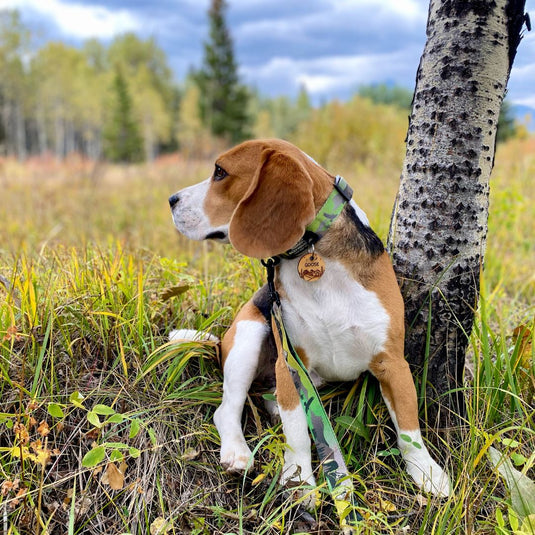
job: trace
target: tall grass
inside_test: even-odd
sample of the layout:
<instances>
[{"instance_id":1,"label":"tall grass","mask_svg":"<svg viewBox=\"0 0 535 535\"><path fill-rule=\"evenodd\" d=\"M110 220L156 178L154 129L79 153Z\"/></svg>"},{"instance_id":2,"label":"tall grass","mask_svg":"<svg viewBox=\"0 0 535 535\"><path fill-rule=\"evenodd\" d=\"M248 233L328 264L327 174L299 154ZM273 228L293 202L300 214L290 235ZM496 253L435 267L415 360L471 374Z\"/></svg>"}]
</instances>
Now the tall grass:
<instances>
[{"instance_id":1,"label":"tall grass","mask_svg":"<svg viewBox=\"0 0 535 535\"><path fill-rule=\"evenodd\" d=\"M219 439L211 418L221 398L221 373L215 346L207 344L167 344L167 333L177 326L206 329L220 336L230 323L235 312L263 281L262 267L227 248L184 241L173 232L166 198L172 192L209 174L210 164L173 161L148 167L94 169L86 162L70 163L71 167L3 162L1 209L3 234L0 249L0 531L11 534L231 534L332 533L337 525L327 494L313 516L304 513L288 493L277 486L284 444L280 425L272 424L262 408L262 391L252 391L244 415L246 437L257 451L255 468L250 476L235 478L222 473L218 460ZM533 191L528 186L535 159L531 140L513 142L499 149L493 185L487 259L481 304L471 342L471 375L466 384L468 413L465 431L439 435L427 429L428 446L453 477L455 487L451 499L438 500L422 496L405 474L390 421L374 380L366 375L356 384L334 384L322 390L363 505L367 533L508 533L515 526L507 490L487 459L489 446L498 448L532 479L535 474L533 308L535 260L531 234L533 226ZM384 236L397 183L395 171L379 176L360 170L358 175L344 173L357 192L358 201Z\"/></svg>"}]
</instances>

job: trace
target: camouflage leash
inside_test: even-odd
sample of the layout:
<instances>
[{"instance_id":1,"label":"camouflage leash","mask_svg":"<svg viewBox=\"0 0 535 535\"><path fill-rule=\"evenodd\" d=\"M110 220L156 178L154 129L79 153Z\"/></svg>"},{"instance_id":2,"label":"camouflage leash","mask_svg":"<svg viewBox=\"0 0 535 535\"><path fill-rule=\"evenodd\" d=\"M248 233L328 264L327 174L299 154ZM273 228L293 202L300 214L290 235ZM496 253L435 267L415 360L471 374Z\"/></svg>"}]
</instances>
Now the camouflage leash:
<instances>
[{"instance_id":1,"label":"camouflage leash","mask_svg":"<svg viewBox=\"0 0 535 535\"><path fill-rule=\"evenodd\" d=\"M282 318L282 310L279 296L274 285L274 269L281 259L271 258L262 262L267 271L268 285L272 307L271 315L272 321L272 327L279 356L285 358L300 398L301 403L306 415L309 428L317 449L319 459L323 469L326 483L333 498L342 529L354 526L363 519L357 510L352 480L344 460L336 435L321 401L319 394L310 377L307 370L294 349L287 335Z\"/></svg>"}]
</instances>

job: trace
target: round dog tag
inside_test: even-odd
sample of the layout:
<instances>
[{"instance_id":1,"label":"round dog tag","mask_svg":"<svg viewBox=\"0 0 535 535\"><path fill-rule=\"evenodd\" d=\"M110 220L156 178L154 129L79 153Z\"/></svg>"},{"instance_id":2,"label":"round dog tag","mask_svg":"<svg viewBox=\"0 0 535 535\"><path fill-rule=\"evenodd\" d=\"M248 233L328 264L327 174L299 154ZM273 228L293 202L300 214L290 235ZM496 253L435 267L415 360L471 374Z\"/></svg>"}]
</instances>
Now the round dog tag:
<instances>
[{"instance_id":1,"label":"round dog tag","mask_svg":"<svg viewBox=\"0 0 535 535\"><path fill-rule=\"evenodd\" d=\"M325 264L321 256L314 252L309 252L300 258L297 268L299 276L306 281L315 281L321 278L325 271Z\"/></svg>"}]
</instances>

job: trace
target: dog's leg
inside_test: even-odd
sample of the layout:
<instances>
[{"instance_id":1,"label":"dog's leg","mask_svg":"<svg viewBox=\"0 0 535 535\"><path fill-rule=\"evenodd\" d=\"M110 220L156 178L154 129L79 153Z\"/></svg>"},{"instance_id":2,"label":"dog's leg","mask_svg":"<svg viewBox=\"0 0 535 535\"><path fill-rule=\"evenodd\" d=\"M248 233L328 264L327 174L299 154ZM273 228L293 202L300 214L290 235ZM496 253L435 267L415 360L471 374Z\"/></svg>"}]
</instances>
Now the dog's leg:
<instances>
[{"instance_id":1,"label":"dog's leg","mask_svg":"<svg viewBox=\"0 0 535 535\"><path fill-rule=\"evenodd\" d=\"M398 434L398 445L407 466L407 471L419 486L425 491L443 497L448 497L451 487L449 478L442 468L433 460L423 442L419 426L416 390L408 364L403 358L390 356L386 353L382 353L375 358L370 368L379 381L384 399Z\"/></svg>"},{"instance_id":2,"label":"dog's leg","mask_svg":"<svg viewBox=\"0 0 535 535\"><path fill-rule=\"evenodd\" d=\"M224 337L222 343L224 366L223 398L222 403L214 415L214 421L221 439L221 464L229 472L242 472L246 470L251 460L252 453L246 443L241 426L241 420L244 404L250 387L257 373L261 350L263 343L269 332L267 324L263 321L239 319L247 314L247 304Z\"/></svg>"},{"instance_id":3,"label":"dog's leg","mask_svg":"<svg viewBox=\"0 0 535 535\"><path fill-rule=\"evenodd\" d=\"M293 486L304 483L315 486L315 480L312 472L311 459L311 442L308 431L306 416L300 402L299 396L295 387L286 362L283 357L278 357L276 365L277 402L286 440L286 448L284 456L284 465L280 481L282 485Z\"/></svg>"}]
</instances>

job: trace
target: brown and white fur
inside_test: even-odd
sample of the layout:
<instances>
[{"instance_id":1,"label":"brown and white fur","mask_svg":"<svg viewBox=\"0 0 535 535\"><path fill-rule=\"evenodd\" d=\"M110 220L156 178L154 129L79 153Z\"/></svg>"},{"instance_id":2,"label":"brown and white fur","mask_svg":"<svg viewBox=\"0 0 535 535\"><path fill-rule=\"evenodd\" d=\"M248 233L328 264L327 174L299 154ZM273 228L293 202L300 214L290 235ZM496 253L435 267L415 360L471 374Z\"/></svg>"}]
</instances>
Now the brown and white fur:
<instances>
[{"instance_id":1,"label":"brown and white fur","mask_svg":"<svg viewBox=\"0 0 535 535\"><path fill-rule=\"evenodd\" d=\"M324 275L315 282L302 281L297 272L297 259L283 259L276 270L275 283L281 298L284 321L289 337L315 382L354 380L367 369L378 379L384 399L398 434L398 444L410 475L423 490L442 496L449 496L450 484L448 476L431 457L422 440L418 419L416 390L404 353L404 306L390 260L379 239L371 229L363 211L352 200L315 247L327 265ZM203 182L180 191L169 199L176 229L193 240L213 239L231 244L240 252L250 257L265 258L284 253L298 242L333 188L334 177L298 148L282 140L256 140L243 143L220 155L216 161L214 175ZM248 391L255 377L267 384L274 378L277 403L287 443L281 484L315 483L311 462L311 447L305 415L285 361L277 360L269 316L268 296L265 286L241 309L221 343L224 375L223 400L214 417L221 440L221 463L228 472L242 472L250 465L252 454L243 436L241 417ZM174 331L170 339L191 338L192 332Z\"/></svg>"}]
</instances>

